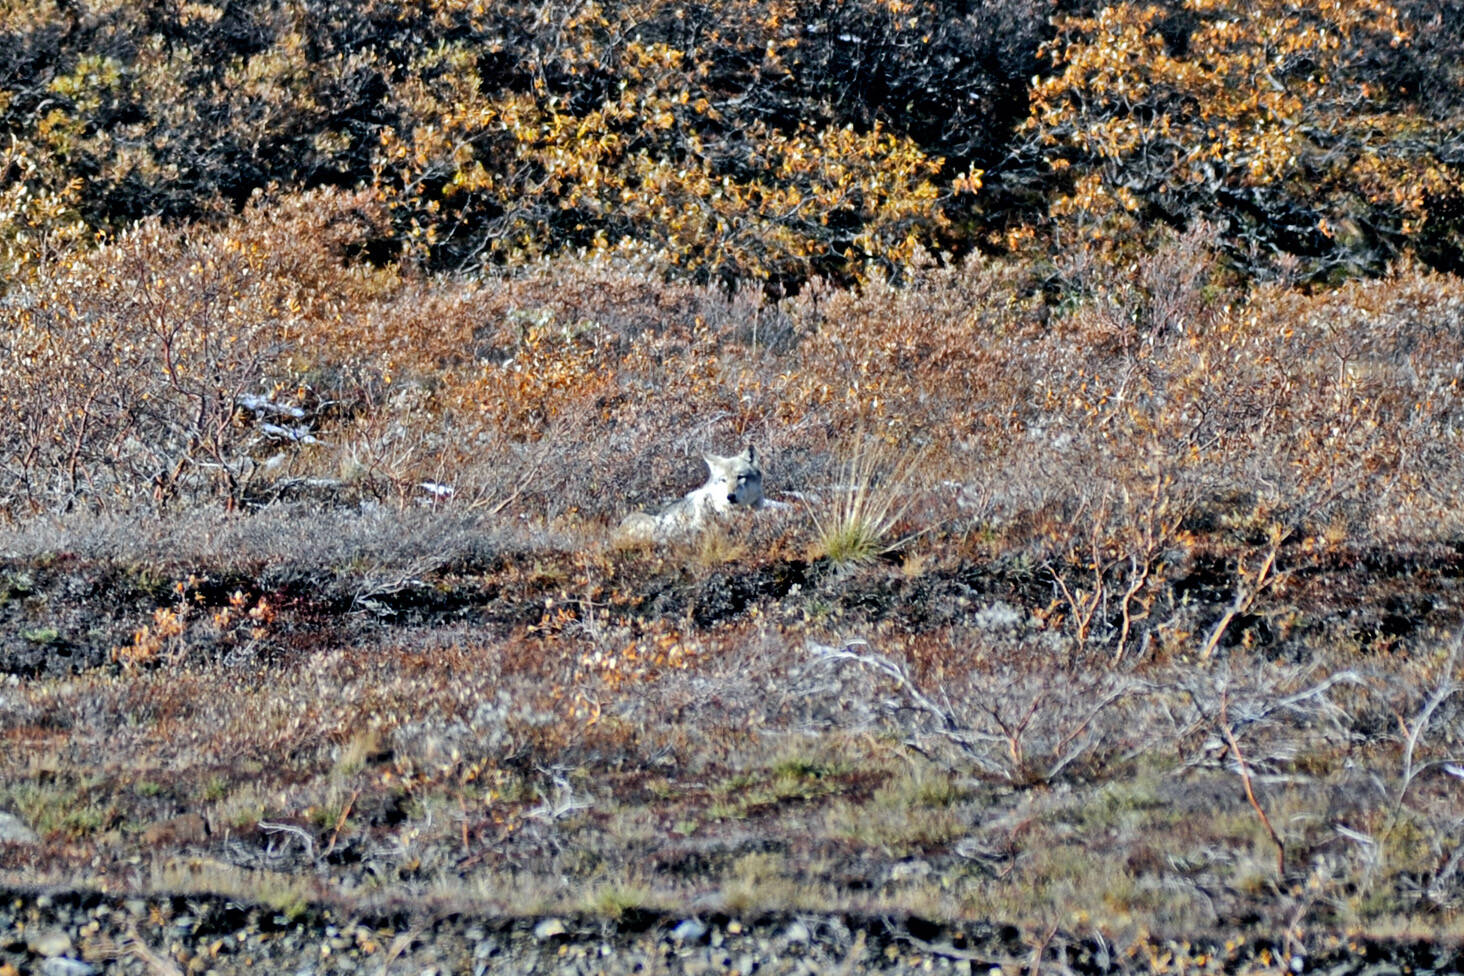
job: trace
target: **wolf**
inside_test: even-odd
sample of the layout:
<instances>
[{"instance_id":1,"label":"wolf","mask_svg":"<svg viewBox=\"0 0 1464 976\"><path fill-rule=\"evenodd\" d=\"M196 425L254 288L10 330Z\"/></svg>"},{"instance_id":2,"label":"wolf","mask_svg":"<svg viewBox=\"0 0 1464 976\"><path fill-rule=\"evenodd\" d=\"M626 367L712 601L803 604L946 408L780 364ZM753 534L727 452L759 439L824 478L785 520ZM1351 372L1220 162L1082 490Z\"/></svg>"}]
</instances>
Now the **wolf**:
<instances>
[{"instance_id":1,"label":"wolf","mask_svg":"<svg viewBox=\"0 0 1464 976\"><path fill-rule=\"evenodd\" d=\"M622 520L617 536L625 541L663 541L670 538L691 535L705 526L709 520L731 513L735 509L760 509L767 504L763 492L763 478L756 451L752 445L747 445L742 453L727 457L709 454L703 455L709 474L707 482L658 514L635 513Z\"/></svg>"}]
</instances>

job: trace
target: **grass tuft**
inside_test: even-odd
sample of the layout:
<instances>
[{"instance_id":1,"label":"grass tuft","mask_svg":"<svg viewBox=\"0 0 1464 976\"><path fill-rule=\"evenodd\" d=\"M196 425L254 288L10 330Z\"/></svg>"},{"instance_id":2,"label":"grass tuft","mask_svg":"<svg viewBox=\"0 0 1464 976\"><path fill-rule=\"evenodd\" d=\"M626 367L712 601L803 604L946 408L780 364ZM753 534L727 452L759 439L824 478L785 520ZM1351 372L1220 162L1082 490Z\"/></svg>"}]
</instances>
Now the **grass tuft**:
<instances>
[{"instance_id":1,"label":"grass tuft","mask_svg":"<svg viewBox=\"0 0 1464 976\"><path fill-rule=\"evenodd\" d=\"M914 460L910 455L892 456L892 450L885 443L860 435L855 438L854 449L843 467L843 478L822 514L816 506L810 510L815 524L814 557L825 557L836 566L852 568L868 564L906 544L910 538L894 538L893 531L912 505L912 475Z\"/></svg>"}]
</instances>

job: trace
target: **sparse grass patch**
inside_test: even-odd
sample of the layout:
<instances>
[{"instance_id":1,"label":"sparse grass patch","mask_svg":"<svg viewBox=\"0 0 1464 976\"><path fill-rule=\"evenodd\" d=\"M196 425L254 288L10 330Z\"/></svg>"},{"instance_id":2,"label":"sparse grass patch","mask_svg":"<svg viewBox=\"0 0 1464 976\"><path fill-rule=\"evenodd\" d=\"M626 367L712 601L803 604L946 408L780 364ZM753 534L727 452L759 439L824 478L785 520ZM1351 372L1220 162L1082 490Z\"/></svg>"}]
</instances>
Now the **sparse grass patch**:
<instances>
[{"instance_id":1,"label":"sparse grass patch","mask_svg":"<svg viewBox=\"0 0 1464 976\"><path fill-rule=\"evenodd\" d=\"M878 805L894 808L902 807L935 809L953 806L961 797L961 793L950 773L923 762L915 761L904 772L893 777L874 793L874 802Z\"/></svg>"},{"instance_id":2,"label":"sparse grass patch","mask_svg":"<svg viewBox=\"0 0 1464 976\"><path fill-rule=\"evenodd\" d=\"M776 783L783 784L796 791L806 784L820 780L835 772L834 767L806 756L794 754L779 759L773 763L770 769Z\"/></svg>"},{"instance_id":3,"label":"sparse grass patch","mask_svg":"<svg viewBox=\"0 0 1464 976\"><path fill-rule=\"evenodd\" d=\"M23 820L42 836L58 834L69 839L77 839L96 834L106 828L117 816L117 806L109 796L93 796L99 792L100 783L71 782L55 780L43 782L20 782L11 784L1 796L0 807L13 806Z\"/></svg>"},{"instance_id":4,"label":"sparse grass patch","mask_svg":"<svg viewBox=\"0 0 1464 976\"><path fill-rule=\"evenodd\" d=\"M264 818L269 811L270 798L266 787L253 781L247 781L230 787L227 783L210 779L211 786L217 782L222 792L214 802L213 817L220 825L235 829L250 828Z\"/></svg>"},{"instance_id":5,"label":"sparse grass patch","mask_svg":"<svg viewBox=\"0 0 1464 976\"><path fill-rule=\"evenodd\" d=\"M1168 822L1168 804L1163 795L1165 786L1161 773L1154 769L1142 768L1133 775L1106 782L1079 808L1074 811L1077 822L1090 831L1104 831L1150 824L1156 820Z\"/></svg>"},{"instance_id":6,"label":"sparse grass patch","mask_svg":"<svg viewBox=\"0 0 1464 976\"><path fill-rule=\"evenodd\" d=\"M150 871L151 890L173 892L181 894L198 893L222 894L238 898L245 902L258 902L269 906L292 922L304 915L312 902L320 898L323 890L310 879L269 870L244 868L211 858L182 858L166 857L155 862Z\"/></svg>"},{"instance_id":7,"label":"sparse grass patch","mask_svg":"<svg viewBox=\"0 0 1464 976\"><path fill-rule=\"evenodd\" d=\"M774 880L787 878L788 863L786 855L774 852L752 852L741 856L732 864L729 874L731 878L744 883L759 884Z\"/></svg>"},{"instance_id":8,"label":"sparse grass patch","mask_svg":"<svg viewBox=\"0 0 1464 976\"><path fill-rule=\"evenodd\" d=\"M645 885L630 881L600 884L586 898L584 907L595 914L612 919L618 919L630 911L654 907L656 903L653 891Z\"/></svg>"},{"instance_id":9,"label":"sparse grass patch","mask_svg":"<svg viewBox=\"0 0 1464 976\"><path fill-rule=\"evenodd\" d=\"M714 801L707 808L707 816L720 820L737 820L790 803L796 804L814 801L837 794L840 789L840 778L850 770L849 761L840 754L845 747L840 744L822 744L809 743L815 751L786 751L767 766L735 774L713 788Z\"/></svg>"},{"instance_id":10,"label":"sparse grass patch","mask_svg":"<svg viewBox=\"0 0 1464 976\"><path fill-rule=\"evenodd\" d=\"M829 808L824 819L824 826L832 835L893 857L899 857L948 844L964 834L968 826L958 813L948 808L938 808L899 806L868 806L840 801Z\"/></svg>"},{"instance_id":11,"label":"sparse grass patch","mask_svg":"<svg viewBox=\"0 0 1464 976\"><path fill-rule=\"evenodd\" d=\"M968 828L957 805L962 796L950 775L921 761L898 770L877 789L869 802L838 801L825 813L824 826L835 836L884 852L894 857L950 843L964 834Z\"/></svg>"},{"instance_id":12,"label":"sparse grass patch","mask_svg":"<svg viewBox=\"0 0 1464 976\"><path fill-rule=\"evenodd\" d=\"M752 852L739 857L731 867L721 889L722 901L729 911L744 913L791 907L809 903L817 888L797 878L797 867L784 855L774 852Z\"/></svg>"}]
</instances>

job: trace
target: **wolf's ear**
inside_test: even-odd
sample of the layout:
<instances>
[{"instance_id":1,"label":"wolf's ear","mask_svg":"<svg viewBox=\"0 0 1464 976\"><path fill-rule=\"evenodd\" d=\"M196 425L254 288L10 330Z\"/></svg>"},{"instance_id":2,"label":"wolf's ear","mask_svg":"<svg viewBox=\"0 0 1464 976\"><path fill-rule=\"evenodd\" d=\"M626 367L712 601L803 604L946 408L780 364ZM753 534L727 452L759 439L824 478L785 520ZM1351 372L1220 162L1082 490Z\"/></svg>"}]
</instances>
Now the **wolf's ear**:
<instances>
[{"instance_id":1,"label":"wolf's ear","mask_svg":"<svg viewBox=\"0 0 1464 976\"><path fill-rule=\"evenodd\" d=\"M756 464L757 462L755 449L750 443L746 447L744 454L746 461L750 464Z\"/></svg>"},{"instance_id":2,"label":"wolf's ear","mask_svg":"<svg viewBox=\"0 0 1464 976\"><path fill-rule=\"evenodd\" d=\"M702 457L710 473L715 473L719 467L724 464L726 459L710 454L703 453Z\"/></svg>"}]
</instances>

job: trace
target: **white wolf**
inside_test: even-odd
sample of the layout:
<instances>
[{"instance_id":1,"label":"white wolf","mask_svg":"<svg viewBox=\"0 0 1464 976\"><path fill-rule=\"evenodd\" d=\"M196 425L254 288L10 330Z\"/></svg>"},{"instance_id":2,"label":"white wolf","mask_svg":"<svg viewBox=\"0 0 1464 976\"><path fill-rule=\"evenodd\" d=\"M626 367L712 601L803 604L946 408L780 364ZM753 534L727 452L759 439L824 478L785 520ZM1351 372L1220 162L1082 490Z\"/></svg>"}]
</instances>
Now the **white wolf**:
<instances>
[{"instance_id":1,"label":"white wolf","mask_svg":"<svg viewBox=\"0 0 1464 976\"><path fill-rule=\"evenodd\" d=\"M660 541L672 537L689 535L700 529L711 519L730 513L735 509L760 509L766 504L762 487L762 474L754 448L749 444L741 454L725 457L708 454L703 456L710 475L703 486L691 492L659 514L635 513L625 518L620 525L618 537L627 541Z\"/></svg>"}]
</instances>

